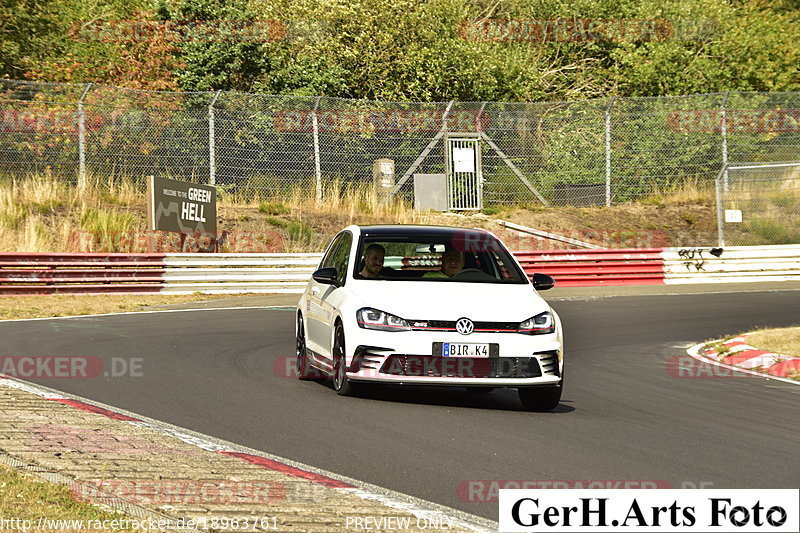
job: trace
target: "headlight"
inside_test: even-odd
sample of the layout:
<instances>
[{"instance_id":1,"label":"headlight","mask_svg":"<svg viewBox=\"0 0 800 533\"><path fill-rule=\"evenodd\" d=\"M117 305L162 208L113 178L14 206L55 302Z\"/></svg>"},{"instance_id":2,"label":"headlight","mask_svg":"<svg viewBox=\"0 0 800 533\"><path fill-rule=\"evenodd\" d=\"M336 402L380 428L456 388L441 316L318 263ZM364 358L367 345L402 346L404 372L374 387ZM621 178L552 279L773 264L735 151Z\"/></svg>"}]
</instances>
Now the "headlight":
<instances>
[{"instance_id":1,"label":"headlight","mask_svg":"<svg viewBox=\"0 0 800 533\"><path fill-rule=\"evenodd\" d=\"M536 335L553 333L555 330L555 323L552 315L549 311L545 311L520 323L518 330L518 333L530 335Z\"/></svg>"},{"instance_id":2,"label":"headlight","mask_svg":"<svg viewBox=\"0 0 800 533\"><path fill-rule=\"evenodd\" d=\"M363 308L357 311L357 320L358 324L361 328L385 331L410 331L411 329L407 321L397 316L372 308Z\"/></svg>"}]
</instances>

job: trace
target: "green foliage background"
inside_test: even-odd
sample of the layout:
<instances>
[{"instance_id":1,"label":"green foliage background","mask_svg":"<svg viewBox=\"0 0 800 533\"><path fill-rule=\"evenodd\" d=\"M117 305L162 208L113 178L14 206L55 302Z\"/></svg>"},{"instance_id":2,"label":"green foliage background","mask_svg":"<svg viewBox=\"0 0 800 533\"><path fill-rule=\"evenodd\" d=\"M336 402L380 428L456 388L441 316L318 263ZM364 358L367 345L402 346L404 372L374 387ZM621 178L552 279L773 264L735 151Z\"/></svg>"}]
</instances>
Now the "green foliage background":
<instances>
[{"instance_id":1,"label":"green foliage background","mask_svg":"<svg viewBox=\"0 0 800 533\"><path fill-rule=\"evenodd\" d=\"M0 0L0 77L52 82L98 83L142 89L171 89L187 91L228 90L304 96L316 95L401 101L558 101L610 96L649 96L716 92L727 90L772 91L800 91L800 7L795 0L575 0L238 0ZM484 19L590 19L667 20L676 31L664 40L615 39L578 42L493 41L467 38L459 29L466 22ZM279 24L282 33L259 40L240 40L230 28L182 39L157 34L138 40L90 36L83 30L99 21L110 24L119 20L204 21L259 21Z\"/></svg>"}]
</instances>

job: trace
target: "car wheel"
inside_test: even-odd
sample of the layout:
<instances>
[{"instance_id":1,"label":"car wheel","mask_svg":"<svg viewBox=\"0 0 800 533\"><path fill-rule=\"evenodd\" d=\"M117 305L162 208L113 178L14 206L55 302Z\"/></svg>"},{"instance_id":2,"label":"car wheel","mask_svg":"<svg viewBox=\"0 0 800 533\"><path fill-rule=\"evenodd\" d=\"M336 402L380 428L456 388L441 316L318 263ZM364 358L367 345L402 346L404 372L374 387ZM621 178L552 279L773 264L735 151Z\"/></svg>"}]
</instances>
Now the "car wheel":
<instances>
[{"instance_id":1,"label":"car wheel","mask_svg":"<svg viewBox=\"0 0 800 533\"><path fill-rule=\"evenodd\" d=\"M520 388L518 391L520 400L526 410L539 412L552 410L556 408L560 402L563 386L556 387L536 387Z\"/></svg>"},{"instance_id":2,"label":"car wheel","mask_svg":"<svg viewBox=\"0 0 800 533\"><path fill-rule=\"evenodd\" d=\"M354 394L354 386L349 380L347 376L345 360L345 341L343 328L341 324L337 324L334 336L333 357L334 361L333 380L333 386L338 395L347 396Z\"/></svg>"},{"instance_id":3,"label":"car wheel","mask_svg":"<svg viewBox=\"0 0 800 533\"><path fill-rule=\"evenodd\" d=\"M296 352L296 364L298 379L303 380L318 380L322 377L319 371L311 366L308 358L306 346L303 321L302 316L298 314L297 319Z\"/></svg>"},{"instance_id":4,"label":"car wheel","mask_svg":"<svg viewBox=\"0 0 800 533\"><path fill-rule=\"evenodd\" d=\"M465 388L469 393L476 394L486 394L490 393L496 389L494 387L480 386L471 386Z\"/></svg>"}]
</instances>

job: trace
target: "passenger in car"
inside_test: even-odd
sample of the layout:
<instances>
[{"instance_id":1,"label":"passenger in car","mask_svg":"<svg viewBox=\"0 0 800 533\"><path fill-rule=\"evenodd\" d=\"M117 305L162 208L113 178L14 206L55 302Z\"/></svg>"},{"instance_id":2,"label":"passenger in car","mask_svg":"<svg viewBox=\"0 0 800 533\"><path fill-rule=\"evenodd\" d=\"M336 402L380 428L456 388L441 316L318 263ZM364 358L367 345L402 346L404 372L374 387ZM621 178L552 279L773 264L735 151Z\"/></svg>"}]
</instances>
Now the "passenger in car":
<instances>
[{"instance_id":1,"label":"passenger in car","mask_svg":"<svg viewBox=\"0 0 800 533\"><path fill-rule=\"evenodd\" d=\"M363 267L359 273L363 278L378 278L383 268L385 253L385 247L374 243L367 246L364 252L364 256L362 260Z\"/></svg>"},{"instance_id":2,"label":"passenger in car","mask_svg":"<svg viewBox=\"0 0 800 533\"><path fill-rule=\"evenodd\" d=\"M442 265L440 270L438 271L429 272L423 275L423 278L448 278L452 277L458 273L464 268L465 260L463 253L453 248L447 248L442 255L441 258Z\"/></svg>"}]
</instances>

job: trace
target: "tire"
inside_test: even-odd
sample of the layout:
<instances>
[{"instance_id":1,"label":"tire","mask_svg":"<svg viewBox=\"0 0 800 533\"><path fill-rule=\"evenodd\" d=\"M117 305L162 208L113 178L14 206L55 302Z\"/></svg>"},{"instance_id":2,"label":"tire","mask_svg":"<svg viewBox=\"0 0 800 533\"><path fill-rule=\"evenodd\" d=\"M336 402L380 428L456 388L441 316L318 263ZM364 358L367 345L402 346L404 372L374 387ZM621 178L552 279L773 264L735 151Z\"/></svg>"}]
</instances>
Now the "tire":
<instances>
[{"instance_id":1,"label":"tire","mask_svg":"<svg viewBox=\"0 0 800 533\"><path fill-rule=\"evenodd\" d=\"M355 392L355 387L349 380L347 376L345 360L345 341L343 328L341 323L337 323L335 330L334 336L333 357L334 361L333 378L333 387L337 394L341 396L352 396Z\"/></svg>"},{"instance_id":2,"label":"tire","mask_svg":"<svg viewBox=\"0 0 800 533\"><path fill-rule=\"evenodd\" d=\"M526 410L538 412L551 411L557 407L561 398L563 387L558 385L557 387L531 387L518 389L519 397L521 402Z\"/></svg>"},{"instance_id":3,"label":"tire","mask_svg":"<svg viewBox=\"0 0 800 533\"><path fill-rule=\"evenodd\" d=\"M479 386L470 386L466 388L467 392L472 394L481 395L490 393L495 390L495 387Z\"/></svg>"},{"instance_id":4,"label":"tire","mask_svg":"<svg viewBox=\"0 0 800 533\"><path fill-rule=\"evenodd\" d=\"M311 366L308 358L304 330L304 325L302 317L299 313L297 319L296 350L296 360L297 376L299 380L308 381L315 381L321 379L320 371Z\"/></svg>"}]
</instances>

